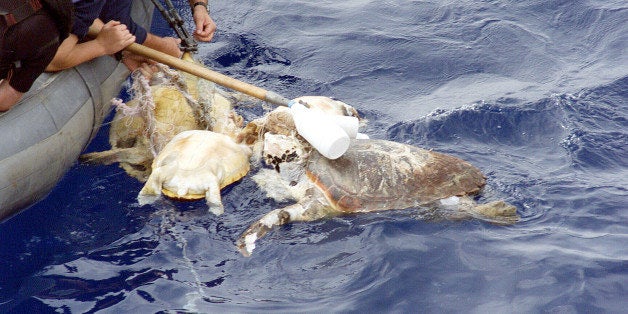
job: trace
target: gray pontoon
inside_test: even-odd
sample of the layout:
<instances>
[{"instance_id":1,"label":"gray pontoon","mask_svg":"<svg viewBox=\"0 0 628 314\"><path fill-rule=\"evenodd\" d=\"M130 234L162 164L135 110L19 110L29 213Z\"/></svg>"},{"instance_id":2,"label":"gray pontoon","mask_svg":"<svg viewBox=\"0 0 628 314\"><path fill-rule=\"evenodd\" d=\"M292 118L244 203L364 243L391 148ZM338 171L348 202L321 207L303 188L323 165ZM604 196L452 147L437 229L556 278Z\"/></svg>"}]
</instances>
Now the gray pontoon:
<instances>
[{"instance_id":1,"label":"gray pontoon","mask_svg":"<svg viewBox=\"0 0 628 314\"><path fill-rule=\"evenodd\" d=\"M52 74L46 73L41 75L30 90L17 105L7 112L0 114L0 221L13 215L42 199L50 192L74 163L96 134L104 119L110 111L111 99L117 96L129 73L126 67L111 57L105 56L64 71ZM152 17L153 6L150 0L134 1L133 18L137 23L149 29Z\"/></svg>"}]
</instances>

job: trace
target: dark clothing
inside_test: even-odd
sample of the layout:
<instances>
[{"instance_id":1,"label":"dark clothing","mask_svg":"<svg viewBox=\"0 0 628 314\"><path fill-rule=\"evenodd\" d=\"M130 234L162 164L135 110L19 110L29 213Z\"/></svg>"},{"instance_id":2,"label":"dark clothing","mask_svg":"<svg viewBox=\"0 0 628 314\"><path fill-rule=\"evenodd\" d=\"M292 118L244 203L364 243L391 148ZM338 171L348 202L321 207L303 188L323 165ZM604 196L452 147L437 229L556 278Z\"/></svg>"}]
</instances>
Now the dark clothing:
<instances>
[{"instance_id":1,"label":"dark clothing","mask_svg":"<svg viewBox=\"0 0 628 314\"><path fill-rule=\"evenodd\" d=\"M130 14L131 10L132 0L82 0L74 3L75 15L74 23L72 29L72 33L77 36L79 40L83 40L87 34L90 26L96 18L100 18L105 23L114 20L119 21L123 24L125 24L131 33L136 36L136 42L142 44L146 39L147 35L147 31L142 27L133 21Z\"/></svg>"},{"instance_id":2,"label":"dark clothing","mask_svg":"<svg viewBox=\"0 0 628 314\"><path fill-rule=\"evenodd\" d=\"M72 28L74 12L73 8L73 4L71 0L41 0L42 4L48 11L52 16L59 30L59 39L61 43L66 39Z\"/></svg>"},{"instance_id":3,"label":"dark clothing","mask_svg":"<svg viewBox=\"0 0 628 314\"><path fill-rule=\"evenodd\" d=\"M32 15L11 26L4 24L0 24L0 79L4 79L8 78L10 86L16 90L23 93L27 92L40 74L43 73L46 67L53 58L60 44L58 28L53 17L48 13L47 9L41 9Z\"/></svg>"}]
</instances>

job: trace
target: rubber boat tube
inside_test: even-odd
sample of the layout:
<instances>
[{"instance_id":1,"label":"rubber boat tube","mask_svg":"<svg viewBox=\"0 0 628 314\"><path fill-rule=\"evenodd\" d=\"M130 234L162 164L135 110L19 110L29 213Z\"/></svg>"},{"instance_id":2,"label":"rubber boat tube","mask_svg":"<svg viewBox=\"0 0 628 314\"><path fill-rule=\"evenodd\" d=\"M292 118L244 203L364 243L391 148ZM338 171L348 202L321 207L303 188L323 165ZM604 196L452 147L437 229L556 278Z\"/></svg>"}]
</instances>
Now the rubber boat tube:
<instances>
[{"instance_id":1,"label":"rubber boat tube","mask_svg":"<svg viewBox=\"0 0 628 314\"><path fill-rule=\"evenodd\" d=\"M81 152L85 149L96 134L111 107L111 99L117 96L129 73L125 66L111 57L104 56L70 69L55 73L43 73L37 80L29 92L25 94L22 100L10 110L0 114L0 221L8 218L44 198L54 187L76 161ZM134 1L133 18L139 24L149 29L151 24L153 6L150 0Z\"/></svg>"}]
</instances>

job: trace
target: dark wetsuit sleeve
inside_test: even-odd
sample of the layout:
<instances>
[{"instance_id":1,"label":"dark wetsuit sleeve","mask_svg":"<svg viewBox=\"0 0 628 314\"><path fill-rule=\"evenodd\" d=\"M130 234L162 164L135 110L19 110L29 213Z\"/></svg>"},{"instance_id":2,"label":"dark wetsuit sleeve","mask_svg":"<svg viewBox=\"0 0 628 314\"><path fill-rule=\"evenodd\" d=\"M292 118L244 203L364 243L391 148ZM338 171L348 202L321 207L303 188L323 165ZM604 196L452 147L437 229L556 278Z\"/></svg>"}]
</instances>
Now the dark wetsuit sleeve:
<instances>
[{"instance_id":1,"label":"dark wetsuit sleeve","mask_svg":"<svg viewBox=\"0 0 628 314\"><path fill-rule=\"evenodd\" d=\"M53 58L59 46L59 33L53 18L42 11L41 11L11 27L6 31L3 44L3 63L10 62L12 67L14 61L19 60L19 67L13 67L9 72L10 74L9 84L18 91L24 93L30 89L37 78L42 73ZM5 49L11 49L7 52ZM4 58L7 55L8 59ZM23 40L27 38L30 40Z\"/></svg>"},{"instance_id":2,"label":"dark wetsuit sleeve","mask_svg":"<svg viewBox=\"0 0 628 314\"><path fill-rule=\"evenodd\" d=\"M74 3L74 22L72 28L71 33L77 36L80 41L84 40L88 33L90 27L95 19L98 18L104 6L106 1L102 0L85 0Z\"/></svg>"},{"instance_id":3,"label":"dark wetsuit sleeve","mask_svg":"<svg viewBox=\"0 0 628 314\"><path fill-rule=\"evenodd\" d=\"M131 33L136 36L136 43L143 44L147 37L147 31L141 26L136 23L131 17L132 0L107 0L102 10L100 17L103 22L107 22L111 20L115 20L119 21L123 24L125 24ZM150 14L148 11L146 14Z\"/></svg>"},{"instance_id":4,"label":"dark wetsuit sleeve","mask_svg":"<svg viewBox=\"0 0 628 314\"><path fill-rule=\"evenodd\" d=\"M146 40L147 34L146 30L132 20L131 15L132 0L83 0L74 3L75 13L75 21L72 29L72 33L77 36L79 40L83 40L87 34L90 26L96 18L100 18L105 23L114 20L126 25L130 32L136 36L136 42L141 44Z\"/></svg>"}]
</instances>

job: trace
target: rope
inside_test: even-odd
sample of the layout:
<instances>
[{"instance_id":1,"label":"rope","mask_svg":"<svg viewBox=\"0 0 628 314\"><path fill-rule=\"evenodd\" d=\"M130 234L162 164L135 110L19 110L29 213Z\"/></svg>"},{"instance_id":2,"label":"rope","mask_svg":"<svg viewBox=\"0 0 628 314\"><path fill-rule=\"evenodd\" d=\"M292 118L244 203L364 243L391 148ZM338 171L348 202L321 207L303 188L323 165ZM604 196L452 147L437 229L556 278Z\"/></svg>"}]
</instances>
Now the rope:
<instances>
[{"instance_id":1,"label":"rope","mask_svg":"<svg viewBox=\"0 0 628 314\"><path fill-rule=\"evenodd\" d=\"M210 112L213 99L213 95L216 91L215 84L207 82L207 84L199 84L199 88L198 92L200 100L199 102L190 94L189 89L184 77L177 71L157 62L156 66L158 71L152 74L150 81L141 71L137 70L131 74L132 82L129 91L131 98L137 101L137 105L133 106L128 105L122 100L118 98L113 99L112 103L118 113L118 118L131 117L139 117L144 120L146 127L143 133L149 140L151 154L156 157L164 144L158 140L169 134L174 136L175 125L157 121L155 117L155 111L156 103L152 93L151 82L155 85L168 88L168 87L176 89L185 99L187 103L193 111L194 117L198 125L202 128L207 129L211 129L211 116ZM127 122L127 128L133 122L130 118Z\"/></svg>"}]
</instances>

